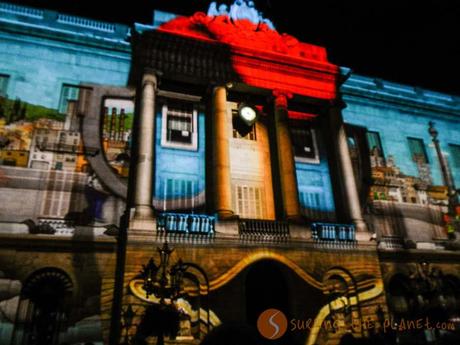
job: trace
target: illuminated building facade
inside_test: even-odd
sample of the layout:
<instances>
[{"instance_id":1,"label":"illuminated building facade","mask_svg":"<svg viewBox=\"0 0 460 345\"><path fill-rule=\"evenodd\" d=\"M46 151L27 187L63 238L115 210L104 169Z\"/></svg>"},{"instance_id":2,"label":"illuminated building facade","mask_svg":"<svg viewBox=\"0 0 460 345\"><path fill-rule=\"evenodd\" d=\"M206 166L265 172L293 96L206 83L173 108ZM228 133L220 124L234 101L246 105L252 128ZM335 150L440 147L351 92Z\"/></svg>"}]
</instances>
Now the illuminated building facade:
<instances>
[{"instance_id":1,"label":"illuminated building facade","mask_svg":"<svg viewBox=\"0 0 460 345\"><path fill-rule=\"evenodd\" d=\"M180 320L175 342L197 343L212 331L216 338L226 326L235 337L257 337L256 319L267 308L278 308L290 319L311 320L311 328L287 331L278 344L337 344L346 336L390 343L430 342L458 338L458 331L423 328L396 331L384 326L387 320L428 318L432 321L459 326L460 287L458 241L448 234L456 219L449 213L449 191L460 182L460 103L457 97L355 75L329 61L325 49L277 32L270 21L258 13L251 2L237 1L229 8L212 4L207 14L199 13L187 18L155 11L153 26L136 24L133 28L0 2L0 84L1 88L0 151L0 188L4 205L0 209L1 326L0 338L5 344L114 343L122 340L157 343L159 319L149 320L151 310L161 302L156 295L147 295L139 272L166 240L174 249L170 261L184 260L202 267L208 280L198 279L198 286L207 287L205 298L189 286L188 294L175 301ZM435 148L431 146L428 121L434 121L448 174L443 174Z\"/></svg>"}]
</instances>

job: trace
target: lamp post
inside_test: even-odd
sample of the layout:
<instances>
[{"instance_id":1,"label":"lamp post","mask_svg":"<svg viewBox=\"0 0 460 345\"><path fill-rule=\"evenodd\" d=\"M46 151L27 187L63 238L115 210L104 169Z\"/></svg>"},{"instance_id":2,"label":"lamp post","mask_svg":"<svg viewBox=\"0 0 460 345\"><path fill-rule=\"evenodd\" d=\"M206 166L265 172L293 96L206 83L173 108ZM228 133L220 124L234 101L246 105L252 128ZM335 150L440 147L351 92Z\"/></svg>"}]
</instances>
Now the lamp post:
<instances>
[{"instance_id":1,"label":"lamp post","mask_svg":"<svg viewBox=\"0 0 460 345\"><path fill-rule=\"evenodd\" d=\"M442 173L444 185L448 188L448 212L450 216L455 216L455 207L457 200L456 192L448 167L448 165L442 152L440 146L438 136L438 132L434 126L434 122L430 120L428 131L431 137L436 150Z\"/></svg>"},{"instance_id":2,"label":"lamp post","mask_svg":"<svg viewBox=\"0 0 460 345\"><path fill-rule=\"evenodd\" d=\"M198 265L193 263L185 262L180 259L172 266L169 265L170 257L174 250L170 248L167 242L164 242L162 247L157 249L160 259L159 265L157 265L152 257L146 265L142 265L140 276L143 280L143 288L148 299L151 295L159 298L160 310L167 311L171 311L171 307L175 310L174 301L188 294L185 288L185 280L189 280L190 283L195 284L196 291L200 296L202 291L199 276L204 280L205 292L205 298L209 293L209 280L204 270ZM163 345L165 329L158 329L157 345ZM207 319L207 326L209 331L209 303L206 303ZM197 271L198 275L191 271L193 270Z\"/></svg>"},{"instance_id":3,"label":"lamp post","mask_svg":"<svg viewBox=\"0 0 460 345\"><path fill-rule=\"evenodd\" d=\"M141 276L144 280L143 287L146 293L147 298L151 295L155 295L160 298L160 304L165 304L165 298L170 296L172 300L174 297L171 293L175 290L175 286L172 286L168 280L168 269L170 256L174 250L169 248L168 243L164 242L163 246L157 249L160 256L160 262L159 266L156 265L154 259L151 257L147 264L142 267ZM175 278L172 282L176 282Z\"/></svg>"},{"instance_id":4,"label":"lamp post","mask_svg":"<svg viewBox=\"0 0 460 345\"><path fill-rule=\"evenodd\" d=\"M133 321L134 318L136 314L132 308L132 304L129 304L127 308L124 311L122 315L123 321L124 321L124 325L123 325L125 330L124 341L121 345L128 345L131 343L130 340L129 331L132 325Z\"/></svg>"}]
</instances>

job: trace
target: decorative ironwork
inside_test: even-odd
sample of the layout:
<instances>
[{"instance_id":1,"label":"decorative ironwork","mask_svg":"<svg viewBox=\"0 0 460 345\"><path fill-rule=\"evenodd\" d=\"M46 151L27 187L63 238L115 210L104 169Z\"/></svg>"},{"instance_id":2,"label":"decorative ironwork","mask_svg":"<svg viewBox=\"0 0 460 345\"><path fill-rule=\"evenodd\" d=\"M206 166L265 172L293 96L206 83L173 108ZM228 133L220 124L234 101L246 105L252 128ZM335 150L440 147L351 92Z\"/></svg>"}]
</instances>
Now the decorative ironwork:
<instances>
[{"instance_id":1,"label":"decorative ironwork","mask_svg":"<svg viewBox=\"0 0 460 345\"><path fill-rule=\"evenodd\" d=\"M123 326L123 327L125 331L124 337L124 341L120 344L123 345L127 345L131 344L130 329L132 327L134 318L136 314L133 309L131 304L129 304L124 310L122 314Z\"/></svg>"},{"instance_id":2,"label":"decorative ironwork","mask_svg":"<svg viewBox=\"0 0 460 345\"><path fill-rule=\"evenodd\" d=\"M177 299L192 295L197 295L201 298L203 295L206 305L207 322L208 332L210 327L209 305L207 298L209 291L209 281L205 272L199 265L179 259L175 264L170 267L170 257L174 250L170 248L167 242L164 242L162 247L157 249L160 259L158 266L152 257L147 264L143 265L139 275L143 280L143 289L148 300L150 295L159 299L159 307L154 311L155 317L161 317L162 314L171 316L171 313L180 314L174 303ZM166 329L158 329L156 331L158 338L157 344L164 344L163 336ZM174 325L166 325L169 330L174 329ZM171 320L178 320L178 318L171 318Z\"/></svg>"},{"instance_id":3,"label":"decorative ironwork","mask_svg":"<svg viewBox=\"0 0 460 345\"><path fill-rule=\"evenodd\" d=\"M258 239L258 240L266 238L266 239L281 240L286 240L290 238L289 226L288 222L282 221L276 221L253 219L240 219L238 223L239 233L241 237L246 238L250 238L254 237Z\"/></svg>"}]
</instances>

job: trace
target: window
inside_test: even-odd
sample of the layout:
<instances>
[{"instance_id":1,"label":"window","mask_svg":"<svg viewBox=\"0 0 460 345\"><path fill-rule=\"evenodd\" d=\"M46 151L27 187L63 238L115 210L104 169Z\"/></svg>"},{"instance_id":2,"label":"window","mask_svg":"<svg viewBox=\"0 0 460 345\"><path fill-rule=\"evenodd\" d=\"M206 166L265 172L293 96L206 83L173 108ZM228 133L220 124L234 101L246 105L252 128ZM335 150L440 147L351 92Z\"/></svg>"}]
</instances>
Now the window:
<instances>
[{"instance_id":1,"label":"window","mask_svg":"<svg viewBox=\"0 0 460 345\"><path fill-rule=\"evenodd\" d=\"M370 151L370 155L373 156L377 157L384 158L384 153L381 142L380 135L378 132L372 131L368 131L366 134L368 145Z\"/></svg>"},{"instance_id":2,"label":"window","mask_svg":"<svg viewBox=\"0 0 460 345\"><path fill-rule=\"evenodd\" d=\"M425 146L423 141L422 139L414 138L407 138L408 140L409 147L412 160L417 163L421 163L428 164L428 158L425 150Z\"/></svg>"},{"instance_id":3,"label":"window","mask_svg":"<svg viewBox=\"0 0 460 345\"><path fill-rule=\"evenodd\" d=\"M40 344L60 344L64 343L65 336L62 330L66 328L66 321L69 317L68 313L72 311L71 306L73 287L72 279L63 271L57 268L47 267L37 271L27 278L22 289L17 310L21 323L16 323L13 332L17 337L15 343Z\"/></svg>"},{"instance_id":4,"label":"window","mask_svg":"<svg viewBox=\"0 0 460 345\"><path fill-rule=\"evenodd\" d=\"M254 123L251 127L250 131L244 136L241 135L236 128L235 123L235 119L237 119L239 115L238 113L238 109L232 109L232 114L233 134L233 138L240 139L255 141L257 140L256 135L256 126Z\"/></svg>"},{"instance_id":5,"label":"window","mask_svg":"<svg viewBox=\"0 0 460 345\"><path fill-rule=\"evenodd\" d=\"M183 103L177 102L172 102L167 105L164 105L162 109L162 137L161 142L162 146L166 147L183 148L181 149L196 150L197 148L197 112L194 108L192 103L184 102Z\"/></svg>"},{"instance_id":6,"label":"window","mask_svg":"<svg viewBox=\"0 0 460 345\"><path fill-rule=\"evenodd\" d=\"M160 203L156 206L165 210L163 211L169 210L193 208L196 206L199 185L197 180L167 178L160 181L160 186L158 198Z\"/></svg>"},{"instance_id":7,"label":"window","mask_svg":"<svg viewBox=\"0 0 460 345\"><path fill-rule=\"evenodd\" d=\"M9 80L9 76L7 75L0 74L0 97L6 97L7 93L8 82Z\"/></svg>"},{"instance_id":8,"label":"window","mask_svg":"<svg viewBox=\"0 0 460 345\"><path fill-rule=\"evenodd\" d=\"M192 189L194 182L195 181L188 180L172 179L168 178L167 180L166 178L165 193L165 198L170 198L191 197L192 195ZM196 186L196 181L195 184Z\"/></svg>"},{"instance_id":9,"label":"window","mask_svg":"<svg viewBox=\"0 0 460 345\"><path fill-rule=\"evenodd\" d=\"M236 212L241 218L260 219L264 218L263 205L263 188L258 187L254 186L242 185L234 185L233 190L234 188L234 208Z\"/></svg>"},{"instance_id":10,"label":"window","mask_svg":"<svg viewBox=\"0 0 460 345\"><path fill-rule=\"evenodd\" d=\"M80 89L78 86L65 84L62 86L60 100L58 108L58 111L63 114L67 113L69 101L78 101L79 93Z\"/></svg>"},{"instance_id":11,"label":"window","mask_svg":"<svg viewBox=\"0 0 460 345\"><path fill-rule=\"evenodd\" d=\"M319 192L309 191L311 192L299 192L299 198L300 203L303 207L303 211L306 216L311 219L320 220L324 218L323 211L325 203L323 194Z\"/></svg>"},{"instance_id":12,"label":"window","mask_svg":"<svg viewBox=\"0 0 460 345\"><path fill-rule=\"evenodd\" d=\"M451 167L455 170L460 169L460 145L449 144L450 149L451 153L451 160L450 158Z\"/></svg>"},{"instance_id":13,"label":"window","mask_svg":"<svg viewBox=\"0 0 460 345\"><path fill-rule=\"evenodd\" d=\"M449 165L453 174L454 182L457 187L460 186L460 145L449 144L450 152L451 153L449 161Z\"/></svg>"},{"instance_id":14,"label":"window","mask_svg":"<svg viewBox=\"0 0 460 345\"><path fill-rule=\"evenodd\" d=\"M291 124L291 137L294 150L294 154L296 158L300 161L311 163L319 163L319 157L316 139L316 135L314 130L306 127L302 128Z\"/></svg>"}]
</instances>

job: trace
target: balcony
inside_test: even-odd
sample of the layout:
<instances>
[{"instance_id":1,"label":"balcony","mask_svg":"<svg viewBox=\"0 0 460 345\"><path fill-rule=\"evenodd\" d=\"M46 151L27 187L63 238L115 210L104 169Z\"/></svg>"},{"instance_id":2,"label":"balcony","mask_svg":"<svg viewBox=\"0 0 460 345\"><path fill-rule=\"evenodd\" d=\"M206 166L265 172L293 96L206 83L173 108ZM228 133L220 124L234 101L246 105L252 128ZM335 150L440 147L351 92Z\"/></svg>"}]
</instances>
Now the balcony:
<instances>
[{"instance_id":1,"label":"balcony","mask_svg":"<svg viewBox=\"0 0 460 345\"><path fill-rule=\"evenodd\" d=\"M404 240L402 237L398 236L381 236L379 247L381 249L403 249L404 247Z\"/></svg>"},{"instance_id":2,"label":"balcony","mask_svg":"<svg viewBox=\"0 0 460 345\"><path fill-rule=\"evenodd\" d=\"M264 220L254 219L239 219L238 226L239 234L242 239L267 240L283 241L290 239L289 225L287 222L279 221Z\"/></svg>"},{"instance_id":3,"label":"balcony","mask_svg":"<svg viewBox=\"0 0 460 345\"><path fill-rule=\"evenodd\" d=\"M341 243L354 244L356 241L356 230L354 225L348 224L321 223L316 222L311 224L312 238L316 241L324 243Z\"/></svg>"},{"instance_id":4,"label":"balcony","mask_svg":"<svg viewBox=\"0 0 460 345\"><path fill-rule=\"evenodd\" d=\"M44 11L42 10L37 9L28 7L20 6L8 3L0 3L0 12L8 13L10 14L17 15L34 18L39 19L43 19L44 15Z\"/></svg>"},{"instance_id":5,"label":"balcony","mask_svg":"<svg viewBox=\"0 0 460 345\"><path fill-rule=\"evenodd\" d=\"M206 215L194 214L170 213L162 213L157 218L157 231L161 234L177 234L192 235L213 236L215 232L215 217Z\"/></svg>"},{"instance_id":6,"label":"balcony","mask_svg":"<svg viewBox=\"0 0 460 345\"><path fill-rule=\"evenodd\" d=\"M111 33L115 32L116 28L115 24L98 21L93 20L64 14L58 14L57 22L65 24L87 28L94 30L97 30L105 32Z\"/></svg>"},{"instance_id":7,"label":"balcony","mask_svg":"<svg viewBox=\"0 0 460 345\"><path fill-rule=\"evenodd\" d=\"M129 34L129 26L121 24L116 24L60 13L54 11L37 9L29 7L7 3L0 3L0 17L2 21L17 22L24 26L32 25L41 29L71 33L74 33L80 36L85 35L91 37L114 39L125 45L127 44L126 39Z\"/></svg>"}]
</instances>

